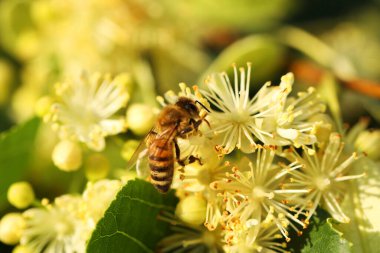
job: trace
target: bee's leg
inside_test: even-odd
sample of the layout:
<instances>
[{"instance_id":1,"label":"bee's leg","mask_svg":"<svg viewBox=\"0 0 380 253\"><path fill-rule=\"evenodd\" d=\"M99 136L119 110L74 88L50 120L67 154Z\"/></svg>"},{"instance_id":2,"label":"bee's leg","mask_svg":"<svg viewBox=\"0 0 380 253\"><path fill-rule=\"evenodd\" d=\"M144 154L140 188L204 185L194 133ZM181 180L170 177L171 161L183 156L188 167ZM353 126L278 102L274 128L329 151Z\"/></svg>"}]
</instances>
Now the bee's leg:
<instances>
[{"instance_id":1,"label":"bee's leg","mask_svg":"<svg viewBox=\"0 0 380 253\"><path fill-rule=\"evenodd\" d=\"M202 164L201 159L192 155L190 155L188 159L189 160L189 164L192 163L194 163L196 161L201 165L203 165L203 162Z\"/></svg>"},{"instance_id":2,"label":"bee's leg","mask_svg":"<svg viewBox=\"0 0 380 253\"><path fill-rule=\"evenodd\" d=\"M173 139L174 142L176 157L178 164L182 165L180 166L184 166L186 165L185 163L185 159L181 160L180 157L180 149L178 145L177 141L174 137L174 141Z\"/></svg>"},{"instance_id":3,"label":"bee's leg","mask_svg":"<svg viewBox=\"0 0 380 253\"><path fill-rule=\"evenodd\" d=\"M179 133L180 136L184 136L186 134L191 132L195 130L198 130L199 125L202 123L202 118L201 120L197 120L197 121L193 119L190 119L189 124L189 126L185 128L181 131Z\"/></svg>"},{"instance_id":4,"label":"bee's leg","mask_svg":"<svg viewBox=\"0 0 380 253\"><path fill-rule=\"evenodd\" d=\"M200 125L203 121L206 122L209 127L210 128L211 128L210 124L204 117L199 120L195 120L191 119L190 122L193 126L193 128L197 130Z\"/></svg>"},{"instance_id":5,"label":"bee's leg","mask_svg":"<svg viewBox=\"0 0 380 253\"><path fill-rule=\"evenodd\" d=\"M183 136L187 134L188 133L192 132L194 130L194 126L192 125L189 126L185 128L181 131L179 133L180 136Z\"/></svg>"},{"instance_id":6,"label":"bee's leg","mask_svg":"<svg viewBox=\"0 0 380 253\"><path fill-rule=\"evenodd\" d=\"M202 119L200 120L196 120L198 121L192 120L193 122L192 123L194 128L197 129L198 129L199 125L202 123Z\"/></svg>"},{"instance_id":7,"label":"bee's leg","mask_svg":"<svg viewBox=\"0 0 380 253\"><path fill-rule=\"evenodd\" d=\"M187 158L181 160L180 157L180 150L178 144L176 140L174 140L176 155L177 161L181 166L185 166L186 165L185 161L188 160L188 164L194 163L196 160L200 165L204 165L203 164L200 159L201 158L196 157L192 155L191 155Z\"/></svg>"},{"instance_id":8,"label":"bee's leg","mask_svg":"<svg viewBox=\"0 0 380 253\"><path fill-rule=\"evenodd\" d=\"M203 117L202 121L205 121L210 129L211 129L211 126L209 122L204 118Z\"/></svg>"}]
</instances>

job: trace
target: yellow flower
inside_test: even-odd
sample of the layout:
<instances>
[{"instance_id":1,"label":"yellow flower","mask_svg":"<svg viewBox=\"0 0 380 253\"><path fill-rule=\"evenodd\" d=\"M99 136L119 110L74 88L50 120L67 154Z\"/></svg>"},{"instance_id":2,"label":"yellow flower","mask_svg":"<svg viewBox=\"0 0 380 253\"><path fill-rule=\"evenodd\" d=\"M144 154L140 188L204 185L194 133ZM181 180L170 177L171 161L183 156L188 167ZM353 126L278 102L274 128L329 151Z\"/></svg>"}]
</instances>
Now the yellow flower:
<instances>
[{"instance_id":1,"label":"yellow flower","mask_svg":"<svg viewBox=\"0 0 380 253\"><path fill-rule=\"evenodd\" d=\"M91 149L98 151L104 150L105 145L105 136L114 135L124 131L126 127L125 117L115 115L119 110L125 107L129 99L129 95L127 91L127 84L125 79L116 77L112 79L110 75L101 75L97 73L90 76L84 73L79 81L60 83L55 86L56 102L51 107L50 111L45 118L48 121L53 123L53 128L57 130L61 139L76 140L85 144Z\"/></svg>"},{"instance_id":2,"label":"yellow flower","mask_svg":"<svg viewBox=\"0 0 380 253\"><path fill-rule=\"evenodd\" d=\"M243 229L239 231L229 230L225 231L224 241L227 243L224 247L226 253L258 253L262 252L271 253L279 252L284 253L290 251L286 251L287 243L279 241L282 237L276 225L273 221L263 222L259 224L252 224L258 227L258 232L253 237L250 233Z\"/></svg>"},{"instance_id":3,"label":"yellow flower","mask_svg":"<svg viewBox=\"0 0 380 253\"><path fill-rule=\"evenodd\" d=\"M290 171L295 171L301 167L295 163L287 165L274 164L275 153L274 149L258 147L256 161L252 162L245 158L241 160L238 166L233 166L230 173L226 173L225 178L212 183L211 187L219 193L218 197L223 199L224 205L223 216L219 218L219 222L228 229L233 230L239 230L241 226L245 226L247 232L253 237L257 235L259 227L252 224L259 224L264 221L269 221L273 220L281 233L289 241L287 227L290 226L297 231L299 230L293 223L297 224L302 227L306 226L294 214L294 209L289 203L300 195L308 192L308 189L296 189L290 182L287 187L283 187L287 176Z\"/></svg>"},{"instance_id":4,"label":"yellow flower","mask_svg":"<svg viewBox=\"0 0 380 253\"><path fill-rule=\"evenodd\" d=\"M289 145L308 145L316 142L315 131L316 122L309 122L308 119L314 115L324 111L325 107L318 98L314 89L310 89L306 92L299 93L297 98L288 96L292 89L294 78L292 73L288 73L282 77L279 86L271 86L269 82L264 85L253 98L249 98L250 88L250 78L251 66L248 62L247 70L233 66L234 72L234 82L232 83L226 73L220 73L211 75L206 81L208 90L201 90L201 92L213 107L210 108L209 119L212 128L205 135L212 134L221 148L222 153L230 153L236 148L246 153L250 153L254 152L258 144L262 143L266 145L276 145L280 146Z\"/></svg>"},{"instance_id":5,"label":"yellow flower","mask_svg":"<svg viewBox=\"0 0 380 253\"><path fill-rule=\"evenodd\" d=\"M295 150L289 150L286 155L291 160L303 167L299 170L290 171L292 184L297 184L300 189L311 189L304 197L298 199L297 209L299 214L307 210L306 221L307 223L320 204L332 215L332 217L340 222L346 223L351 220L346 216L339 203L344 196L346 186L345 181L356 179L364 176L364 174L354 175L350 175L349 171L352 163L360 157L357 153L353 153L347 157L343 154L344 144L341 139L340 135L336 133L330 134L329 142L325 149L317 149L314 145L312 149L303 148L303 157Z\"/></svg>"},{"instance_id":6,"label":"yellow flower","mask_svg":"<svg viewBox=\"0 0 380 253\"><path fill-rule=\"evenodd\" d=\"M20 244L25 246L34 252L49 253L70 253L83 252L85 251L86 241L91 233L88 226L80 213L83 207L81 198L78 196L64 195L56 199L53 205L48 204L44 207L40 208L33 208L26 211L22 214L25 220L25 229L22 234Z\"/></svg>"}]
</instances>

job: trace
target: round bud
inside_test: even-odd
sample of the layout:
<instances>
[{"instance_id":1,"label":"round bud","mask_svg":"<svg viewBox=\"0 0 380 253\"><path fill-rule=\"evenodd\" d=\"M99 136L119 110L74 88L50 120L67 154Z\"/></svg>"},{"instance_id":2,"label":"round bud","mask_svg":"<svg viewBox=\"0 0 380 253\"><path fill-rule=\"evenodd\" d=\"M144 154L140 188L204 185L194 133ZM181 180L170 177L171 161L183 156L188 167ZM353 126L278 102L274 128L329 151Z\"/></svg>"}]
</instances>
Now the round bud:
<instances>
[{"instance_id":1,"label":"round bud","mask_svg":"<svg viewBox=\"0 0 380 253\"><path fill-rule=\"evenodd\" d=\"M206 213L207 205L206 201L202 196L196 195L192 195L186 197L179 202L176 208L176 215L183 221L192 225L200 225L204 223L206 217Z\"/></svg>"},{"instance_id":2,"label":"round bud","mask_svg":"<svg viewBox=\"0 0 380 253\"><path fill-rule=\"evenodd\" d=\"M0 222L0 241L6 244L10 245L14 245L18 243L22 234L24 227L25 227L25 223L24 219L20 213L9 213L4 216L3 217Z\"/></svg>"},{"instance_id":3,"label":"round bud","mask_svg":"<svg viewBox=\"0 0 380 253\"><path fill-rule=\"evenodd\" d=\"M108 160L104 155L97 153L91 155L86 159L85 166L85 172L86 176L89 181L94 181L105 178L108 174L110 170L110 165Z\"/></svg>"},{"instance_id":4,"label":"round bud","mask_svg":"<svg viewBox=\"0 0 380 253\"><path fill-rule=\"evenodd\" d=\"M52 156L53 163L60 169L64 171L74 171L78 169L81 165L82 163L82 151L80 146L78 143L66 140L63 140L56 145L53 151Z\"/></svg>"},{"instance_id":5,"label":"round bud","mask_svg":"<svg viewBox=\"0 0 380 253\"><path fill-rule=\"evenodd\" d=\"M380 130L369 130L365 131L362 131L358 136L354 144L355 147L358 151L365 152L368 157L376 161L380 159L380 151L379 153L380 145Z\"/></svg>"},{"instance_id":6,"label":"round bud","mask_svg":"<svg viewBox=\"0 0 380 253\"><path fill-rule=\"evenodd\" d=\"M35 197L33 189L31 185L27 182L16 182L18 183L13 183L9 188L7 194L8 201L14 206L19 209L23 209L27 207L32 204L35 199Z\"/></svg>"},{"instance_id":7,"label":"round bud","mask_svg":"<svg viewBox=\"0 0 380 253\"><path fill-rule=\"evenodd\" d=\"M144 135L148 133L149 131L153 126L156 116L154 112L154 110L151 106L143 104L134 104L128 107L126 118L127 116L127 124L129 128L134 133L138 135Z\"/></svg>"}]
</instances>

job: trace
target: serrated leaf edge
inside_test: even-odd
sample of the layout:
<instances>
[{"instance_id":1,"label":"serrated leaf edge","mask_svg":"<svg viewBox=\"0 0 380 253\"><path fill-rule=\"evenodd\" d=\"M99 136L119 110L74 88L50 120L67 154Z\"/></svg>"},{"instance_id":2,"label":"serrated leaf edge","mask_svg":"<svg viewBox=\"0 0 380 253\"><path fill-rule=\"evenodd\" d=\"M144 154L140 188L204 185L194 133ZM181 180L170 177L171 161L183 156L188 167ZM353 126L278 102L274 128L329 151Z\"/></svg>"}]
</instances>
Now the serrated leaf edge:
<instances>
[{"instance_id":1,"label":"serrated leaf edge","mask_svg":"<svg viewBox=\"0 0 380 253\"><path fill-rule=\"evenodd\" d=\"M348 244L351 249L353 244L345 238L344 237L344 233L343 233L335 228L333 225L333 223L337 224L341 224L341 223L333 218L327 218L326 220L326 224L328 224L333 231L338 234L340 238L340 242L343 243L345 242L348 243Z\"/></svg>"}]
</instances>

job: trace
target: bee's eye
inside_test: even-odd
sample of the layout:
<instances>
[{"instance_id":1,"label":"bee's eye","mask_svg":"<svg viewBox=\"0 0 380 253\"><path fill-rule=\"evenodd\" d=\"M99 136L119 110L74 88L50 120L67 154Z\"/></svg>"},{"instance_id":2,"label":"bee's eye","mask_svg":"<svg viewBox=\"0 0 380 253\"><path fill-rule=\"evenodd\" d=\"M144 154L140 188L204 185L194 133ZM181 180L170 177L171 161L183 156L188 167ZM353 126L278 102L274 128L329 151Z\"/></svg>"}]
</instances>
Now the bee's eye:
<instances>
[{"instance_id":1,"label":"bee's eye","mask_svg":"<svg viewBox=\"0 0 380 253\"><path fill-rule=\"evenodd\" d=\"M191 114L196 114L198 113L198 109L194 102L188 98L182 97L177 101L176 106L177 104L180 108L181 107L187 111Z\"/></svg>"},{"instance_id":2,"label":"bee's eye","mask_svg":"<svg viewBox=\"0 0 380 253\"><path fill-rule=\"evenodd\" d=\"M186 110L194 112L197 112L198 111L197 107L193 104L186 104L185 106Z\"/></svg>"}]
</instances>

